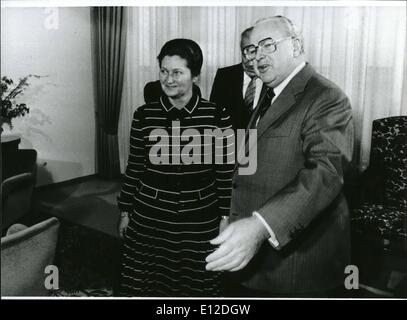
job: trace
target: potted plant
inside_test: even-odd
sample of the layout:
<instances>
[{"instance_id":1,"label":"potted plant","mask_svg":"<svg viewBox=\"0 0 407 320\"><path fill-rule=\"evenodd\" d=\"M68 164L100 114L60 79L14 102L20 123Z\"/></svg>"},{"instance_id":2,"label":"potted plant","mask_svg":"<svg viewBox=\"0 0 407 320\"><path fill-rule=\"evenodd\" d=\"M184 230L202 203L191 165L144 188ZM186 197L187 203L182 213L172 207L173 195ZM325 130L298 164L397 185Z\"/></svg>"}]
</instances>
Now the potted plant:
<instances>
[{"instance_id":1,"label":"potted plant","mask_svg":"<svg viewBox=\"0 0 407 320\"><path fill-rule=\"evenodd\" d=\"M25 103L21 103L17 101L19 96L23 94L24 91L29 85L28 79L32 77L41 78L41 76L31 74L19 79L18 83L14 86L14 81L10 78L4 75L1 79L1 85L0 89L1 97L1 132L3 132L3 125L7 124L11 130L13 127L12 120L15 118L24 116L29 112L29 108Z\"/></svg>"}]
</instances>

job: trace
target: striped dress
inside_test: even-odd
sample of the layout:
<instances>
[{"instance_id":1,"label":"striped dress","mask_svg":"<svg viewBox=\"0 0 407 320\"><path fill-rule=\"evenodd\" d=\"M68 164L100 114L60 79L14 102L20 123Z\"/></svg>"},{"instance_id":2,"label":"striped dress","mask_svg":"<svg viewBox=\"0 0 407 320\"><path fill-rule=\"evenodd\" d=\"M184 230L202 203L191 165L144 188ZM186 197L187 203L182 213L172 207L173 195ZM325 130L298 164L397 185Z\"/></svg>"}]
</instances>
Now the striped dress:
<instances>
[{"instance_id":1,"label":"striped dress","mask_svg":"<svg viewBox=\"0 0 407 320\"><path fill-rule=\"evenodd\" d=\"M228 163L217 163L220 158L225 162L228 151L234 149L233 136L220 137L222 144L217 144L215 139L209 139L208 130L232 128L230 118L225 109L203 99L195 92L190 102L180 111L171 104L166 96L161 97L160 101L147 104L140 107L135 111L130 136L130 152L123 186L118 201L119 209L130 213L130 221L123 243L121 280L119 294L123 296L169 296L173 297L192 296L220 296L220 273L205 271L205 259L215 248L208 242L219 234L220 216L229 214L233 161ZM192 152L202 160L191 163L174 155ZM157 152L157 141L162 148ZM157 164L156 154L162 162ZM222 151L222 156L215 152ZM153 131L161 128L161 132Z\"/></svg>"}]
</instances>

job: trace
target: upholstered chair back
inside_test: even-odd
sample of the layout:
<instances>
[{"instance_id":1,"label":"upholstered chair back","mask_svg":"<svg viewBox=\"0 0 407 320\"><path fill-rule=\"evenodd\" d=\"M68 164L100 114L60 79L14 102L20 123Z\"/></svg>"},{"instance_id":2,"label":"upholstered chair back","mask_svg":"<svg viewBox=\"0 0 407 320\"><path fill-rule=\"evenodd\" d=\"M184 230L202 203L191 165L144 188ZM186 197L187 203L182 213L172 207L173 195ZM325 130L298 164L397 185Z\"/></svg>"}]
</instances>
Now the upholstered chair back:
<instances>
[{"instance_id":1,"label":"upholstered chair back","mask_svg":"<svg viewBox=\"0 0 407 320\"><path fill-rule=\"evenodd\" d=\"M373 121L372 136L372 145L370 160L370 166L374 167L376 171L381 171L384 175L384 196L386 205L407 208L407 116L399 116L380 119Z\"/></svg>"}]
</instances>

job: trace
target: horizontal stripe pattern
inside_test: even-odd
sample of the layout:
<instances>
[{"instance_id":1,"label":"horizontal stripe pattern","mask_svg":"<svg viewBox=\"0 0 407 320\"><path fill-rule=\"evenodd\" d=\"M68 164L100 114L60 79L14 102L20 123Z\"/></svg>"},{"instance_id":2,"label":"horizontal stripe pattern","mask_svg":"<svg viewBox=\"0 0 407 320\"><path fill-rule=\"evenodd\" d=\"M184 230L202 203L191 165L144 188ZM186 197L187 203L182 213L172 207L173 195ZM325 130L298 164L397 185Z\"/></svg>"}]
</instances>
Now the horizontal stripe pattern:
<instances>
[{"instance_id":1,"label":"horizontal stripe pattern","mask_svg":"<svg viewBox=\"0 0 407 320\"><path fill-rule=\"evenodd\" d=\"M215 149L221 149L224 155L230 152L229 148L234 146L230 138L222 137L222 146L218 141L205 139L206 130L220 129L225 130L231 128L231 122L226 110L195 95L184 109L179 110L171 106L168 100L163 97L160 102L149 103L135 110L130 136L130 152L123 185L118 201L119 208L130 213L130 222L124 241L122 259L122 268L120 294L126 296L219 296L220 273L205 271L205 259L215 248L208 242L219 234L220 215L229 215L233 163L203 163L185 164L170 157L175 145L181 150L187 145L200 150L199 154L213 152L212 161L215 157ZM170 146L169 155L170 162L165 164L152 164L149 154L157 141L151 141L151 132L155 129L165 129L168 135L163 145ZM179 138L185 129L196 129L200 134L187 140ZM177 127L171 128L172 121L177 121Z\"/></svg>"}]
</instances>

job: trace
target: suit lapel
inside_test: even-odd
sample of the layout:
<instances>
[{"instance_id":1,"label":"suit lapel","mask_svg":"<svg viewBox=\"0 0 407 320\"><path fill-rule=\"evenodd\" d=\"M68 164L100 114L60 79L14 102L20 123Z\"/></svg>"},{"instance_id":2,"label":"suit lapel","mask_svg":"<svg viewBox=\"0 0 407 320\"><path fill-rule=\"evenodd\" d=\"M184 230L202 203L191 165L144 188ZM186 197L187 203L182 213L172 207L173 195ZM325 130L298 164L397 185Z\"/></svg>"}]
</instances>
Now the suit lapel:
<instances>
[{"instance_id":1,"label":"suit lapel","mask_svg":"<svg viewBox=\"0 0 407 320\"><path fill-rule=\"evenodd\" d=\"M297 95L304 91L306 85L311 77L316 71L307 63L305 67L292 79L266 112L258 124L257 129L257 142L268 128L274 124L280 117L290 111L297 101ZM262 102L265 97L267 87L263 84L261 95L257 106L261 105ZM246 149L254 147L248 145L248 141L240 144L239 149L239 153L244 144ZM251 126L254 119L252 114L247 130ZM238 162L235 164L235 171L239 166Z\"/></svg>"},{"instance_id":2,"label":"suit lapel","mask_svg":"<svg viewBox=\"0 0 407 320\"><path fill-rule=\"evenodd\" d=\"M267 86L263 83L259 99L255 109L254 108L254 112L252 114L247 127L246 128L247 130L251 126L254 119L253 118L253 117L258 106L260 106L262 102L265 97L267 89Z\"/></svg>"},{"instance_id":3,"label":"suit lapel","mask_svg":"<svg viewBox=\"0 0 407 320\"><path fill-rule=\"evenodd\" d=\"M268 128L274 124L276 120L278 120L281 116L290 111L290 110L294 105L296 101L295 96L291 90L287 86L275 100L269 108L264 115L259 121L257 127L257 139L259 139Z\"/></svg>"},{"instance_id":4,"label":"suit lapel","mask_svg":"<svg viewBox=\"0 0 407 320\"><path fill-rule=\"evenodd\" d=\"M282 116L290 111L292 107L296 104L298 94L304 91L306 85L311 77L315 72L313 68L308 64L288 83L281 93L276 99L260 120L257 127L257 139L260 139L264 132L278 120Z\"/></svg>"}]
</instances>

